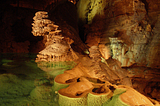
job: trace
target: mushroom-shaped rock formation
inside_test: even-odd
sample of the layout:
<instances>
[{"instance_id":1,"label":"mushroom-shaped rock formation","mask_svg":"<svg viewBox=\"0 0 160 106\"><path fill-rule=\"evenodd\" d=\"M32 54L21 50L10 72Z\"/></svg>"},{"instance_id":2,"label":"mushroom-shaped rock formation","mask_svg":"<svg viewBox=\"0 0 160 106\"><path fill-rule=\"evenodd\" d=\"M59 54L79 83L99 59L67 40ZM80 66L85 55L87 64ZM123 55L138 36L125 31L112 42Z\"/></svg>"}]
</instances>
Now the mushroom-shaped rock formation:
<instances>
[{"instance_id":1,"label":"mushroom-shaped rock formation","mask_svg":"<svg viewBox=\"0 0 160 106\"><path fill-rule=\"evenodd\" d=\"M91 90L93 91L89 92L87 99L87 102L88 106L100 106L104 103L110 98L111 98L113 94L111 90L107 87L106 87L103 85L99 87L93 87L95 88Z\"/></svg>"},{"instance_id":2,"label":"mushroom-shaped rock formation","mask_svg":"<svg viewBox=\"0 0 160 106\"><path fill-rule=\"evenodd\" d=\"M98 85L102 85L100 84L102 83L98 84L96 82L97 79L92 79L83 77L79 77L81 78L78 78L76 82L72 82L67 88L60 89L58 92L59 96L59 102L60 106L67 106L65 105L69 106L67 105L76 106L88 106L87 102L88 100L88 96L87 96L90 91L91 93L93 88L94 90L94 86Z\"/></svg>"},{"instance_id":3,"label":"mushroom-shaped rock formation","mask_svg":"<svg viewBox=\"0 0 160 106\"><path fill-rule=\"evenodd\" d=\"M53 24L55 23L50 20L46 18L48 18L48 13L43 11L40 11L35 14L34 21L32 29L32 32L34 36L42 36L44 37L45 49L39 52L38 56L37 54L36 62L43 61L70 61L78 59L78 58L77 54L73 51L70 45L71 44L73 43L73 40L67 37L63 37L61 33L60 34L61 30L58 30L58 27L60 26Z\"/></svg>"},{"instance_id":4,"label":"mushroom-shaped rock formation","mask_svg":"<svg viewBox=\"0 0 160 106\"><path fill-rule=\"evenodd\" d=\"M83 77L80 78L79 77L75 83L74 82L70 84L67 88L61 89L58 91L60 94L70 97L77 97L81 95L86 92L91 91L89 90L93 89L93 87L92 83L85 78Z\"/></svg>"},{"instance_id":5,"label":"mushroom-shaped rock formation","mask_svg":"<svg viewBox=\"0 0 160 106\"><path fill-rule=\"evenodd\" d=\"M142 105L149 106L159 106L159 103L149 99L132 88L127 86L122 85L116 86L118 85L113 85L107 81L103 81L99 79L93 78L84 77L76 78L72 78L72 80L71 81L70 77L66 77L65 80L70 78L70 82L69 80L66 80L69 81L67 87L66 84L62 83L61 88L63 84L64 85L63 88L62 88L58 90L59 100L59 105L62 106L104 106L112 106L110 105L117 106L138 106ZM64 74L60 74L57 79L63 78L64 76ZM64 82L67 83L66 81Z\"/></svg>"},{"instance_id":6,"label":"mushroom-shaped rock formation","mask_svg":"<svg viewBox=\"0 0 160 106\"><path fill-rule=\"evenodd\" d=\"M95 56L93 51L91 50L94 48L98 51L97 47L92 47L90 51L93 55L89 55L91 56L91 58L87 57L83 57L80 61L73 69L64 71L64 73L59 75L55 77L54 81L54 85L51 89L57 93L58 91L59 98L59 102L60 106L67 106L65 105L78 106L112 106L110 105L117 106L117 105L124 106L147 105L153 106L157 106L160 104L159 103L149 99L132 88L127 86L119 85L122 84L132 86L132 84L129 77L128 76L127 72L121 68L121 65L119 61L113 59L109 59L103 63L101 61L95 62L100 55L99 56L97 51ZM111 84L110 82L115 83L113 84L118 84L119 86ZM134 99L137 97L142 100L140 100Z\"/></svg>"}]
</instances>

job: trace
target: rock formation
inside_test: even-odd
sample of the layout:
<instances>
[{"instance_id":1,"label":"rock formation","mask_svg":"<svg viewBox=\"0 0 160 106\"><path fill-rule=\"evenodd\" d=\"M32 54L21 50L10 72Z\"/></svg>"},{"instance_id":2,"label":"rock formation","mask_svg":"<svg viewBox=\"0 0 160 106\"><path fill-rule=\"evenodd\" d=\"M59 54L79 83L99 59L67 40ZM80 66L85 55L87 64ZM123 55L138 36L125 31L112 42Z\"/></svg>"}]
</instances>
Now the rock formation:
<instances>
[{"instance_id":1,"label":"rock formation","mask_svg":"<svg viewBox=\"0 0 160 106\"><path fill-rule=\"evenodd\" d=\"M158 103L148 99L144 96L128 86L132 86L131 77L129 73L125 70L120 67L125 66L131 66L134 62L132 54L128 49L126 44L129 44L128 41L123 40L121 37L117 38L110 37L111 46L112 52L112 59L110 52L109 47L103 44L94 45L89 48L89 56L81 55L79 61L77 55L72 49L70 45L74 41L68 37L66 37L61 34L61 30L57 30L59 26L54 24L51 20L47 19L48 17L47 12L41 11L35 14L33 26L32 28L33 30L32 32L34 36L42 36L44 37L43 41L45 45L45 49L39 52L36 59L36 62L44 62L67 61L75 61L76 59L77 64L74 68L70 70L64 71L64 73L56 76L54 80L54 86L52 87L53 91L58 92L59 96L59 104L63 106L64 105L94 105L92 104L101 105L115 104L119 103L123 105L143 105L147 104L155 106L154 104L158 105ZM144 101L139 100L135 103L131 100L127 101L124 97L130 99L130 95L140 97L144 99ZM38 64L41 69L45 71L49 71L51 69L44 69L42 65ZM96 94L98 101L94 103L92 99L94 99ZM115 86L117 85L128 85L126 86ZM69 102L63 102L64 100ZM113 100L111 98L112 96Z\"/></svg>"},{"instance_id":2,"label":"rock formation","mask_svg":"<svg viewBox=\"0 0 160 106\"><path fill-rule=\"evenodd\" d=\"M127 67L135 63L139 66L144 66L144 65L148 67L157 68L159 67L159 50L157 49L159 44L158 30L159 20L159 11L158 7L159 5L159 1L141 0L124 0L126 1L121 0L117 1L107 0L92 0L85 2L85 0L80 0L77 5L79 17L79 22L83 23L83 28L85 28L84 32L85 34L83 38L86 38L86 42L89 46L92 45L92 46L100 44L109 45L107 44L115 45L111 40L110 42L109 37L112 38L119 39L116 41L118 48L116 49L123 49L125 54L121 54L122 52L123 51L119 50L119 53L114 50L113 46L111 47L111 51L113 55L112 57L120 61L121 62L123 67ZM123 45L118 45L119 41L120 39L122 44ZM91 38L95 40L93 40L89 39ZM83 8L81 8L82 6L83 4Z\"/></svg>"},{"instance_id":3,"label":"rock formation","mask_svg":"<svg viewBox=\"0 0 160 106\"><path fill-rule=\"evenodd\" d=\"M33 30L32 32L34 36L43 36L43 43L45 44L45 48L37 54L36 62L45 61L43 62L66 61L75 61L76 59L77 65L73 69L66 71L62 74L55 77L54 82L53 90L59 94L59 105L94 105L92 104L100 105L109 105L114 104L115 106L120 103L120 104L125 106L130 105L159 105L159 103L142 95L130 87L137 89L142 92L146 95L149 91L152 98L156 97L159 101L159 95L154 92L160 91L156 88L150 90L149 87L154 86L159 87L149 81L144 82L145 87L137 87L141 84L138 81L136 74L130 73L134 70L130 67L134 66L138 67L142 66L154 68L159 68L159 60L155 58L158 57L159 49L158 51L159 41L158 33L159 19L155 19L156 25L151 19L152 10L149 6L150 1L140 0L127 0L123 1L121 0L117 1L107 0L109 1L103 0L80 0L77 5L79 17L79 26L84 28L84 36L82 37L85 41L89 49L87 51L88 55L83 55L79 56L71 47L71 44L76 40L76 36L71 36L72 34L68 32L67 28L62 28L59 30L59 26L54 24L48 17L48 13L43 11L37 12L34 17ZM150 81L154 75L149 72L147 75L145 70L141 73ZM82 50L84 50L83 43L79 42L75 43L82 45ZM65 36L63 30L65 30L69 36ZM52 19L53 17L52 11L49 15ZM96 103L91 102L97 97ZM152 52L156 47L157 51ZM143 98L143 101L136 98ZM75 29L72 33L76 33ZM138 101L135 104L134 100ZM132 71L128 70L131 68ZM68 102L63 102L65 100ZM69 23L70 25L73 23Z\"/></svg>"},{"instance_id":4,"label":"rock formation","mask_svg":"<svg viewBox=\"0 0 160 106\"><path fill-rule=\"evenodd\" d=\"M106 106L110 105L115 106L119 105L120 106L129 106L144 105L155 106L159 106L159 103L151 99L149 99L132 88L127 86L119 85L120 86L113 85L110 83L109 82L100 80L95 78L81 77L78 78L74 77L73 78L69 77L67 77L69 78L62 80L66 82L62 83L61 81L63 81L59 78L64 78L63 74L57 76L55 80L56 88L58 85L58 89L53 88L53 89L59 96L59 105L62 106L70 105L87 106ZM61 82L56 82L59 80ZM56 91L57 89L58 91L58 92Z\"/></svg>"},{"instance_id":5,"label":"rock formation","mask_svg":"<svg viewBox=\"0 0 160 106\"><path fill-rule=\"evenodd\" d=\"M109 38L111 43L111 47L110 47L112 51L112 58L117 60L121 62L121 66L124 67L128 67L134 64L135 62L132 48L134 47L130 46L128 49L128 46L124 43L125 42L117 38Z\"/></svg>"},{"instance_id":6,"label":"rock formation","mask_svg":"<svg viewBox=\"0 0 160 106\"><path fill-rule=\"evenodd\" d=\"M122 69L127 69L130 74L131 72L133 76L128 76L131 78L133 87L142 93L152 98L159 100L158 91L159 93L159 73L160 62L159 55L160 51L159 50L159 26L159 10L160 2L157 0L153 1L147 0L106 0L88 0L87 2L84 0L80 0L77 5L79 18L79 25L84 31L84 35L80 35L85 39L85 41L89 47L95 46L104 45L109 48L111 58L112 58L120 62L120 67L125 67ZM107 63L109 65L109 59ZM147 92L151 92L148 95Z\"/></svg>"},{"instance_id":7,"label":"rock formation","mask_svg":"<svg viewBox=\"0 0 160 106\"><path fill-rule=\"evenodd\" d=\"M100 58L101 56L98 47L94 46L89 49L90 54L90 58L88 57L84 57L79 60L79 63L74 68L70 70L64 71L64 73L62 74L57 75L54 80L54 85L52 88L55 93L58 93L59 97L59 103L61 106L68 105L82 105L89 106L96 105L94 106L108 105L119 104L127 106L132 105L144 105L159 106L158 102L151 99L149 99L132 88L132 83L130 77L132 77L133 79L134 74L130 73L129 73L124 69L121 68L121 63L116 60L110 59L108 59L102 63ZM139 98L143 98L143 100L141 99L136 99ZM138 102L134 102L135 99ZM68 102L64 102L64 100L66 101ZM126 86L121 86L124 85Z\"/></svg>"},{"instance_id":8,"label":"rock formation","mask_svg":"<svg viewBox=\"0 0 160 106\"><path fill-rule=\"evenodd\" d=\"M35 13L34 21L32 29L33 29L32 32L34 36L42 36L44 37L45 49L39 52L38 56L37 54L36 62L43 61L70 61L78 59L78 58L77 54L73 51L70 45L71 44L73 43L73 40L67 37L63 37L61 33L60 34L61 30L58 30L58 28L59 26L54 24L51 20L47 19L48 17L48 13L43 11L42 11Z\"/></svg>"}]
</instances>

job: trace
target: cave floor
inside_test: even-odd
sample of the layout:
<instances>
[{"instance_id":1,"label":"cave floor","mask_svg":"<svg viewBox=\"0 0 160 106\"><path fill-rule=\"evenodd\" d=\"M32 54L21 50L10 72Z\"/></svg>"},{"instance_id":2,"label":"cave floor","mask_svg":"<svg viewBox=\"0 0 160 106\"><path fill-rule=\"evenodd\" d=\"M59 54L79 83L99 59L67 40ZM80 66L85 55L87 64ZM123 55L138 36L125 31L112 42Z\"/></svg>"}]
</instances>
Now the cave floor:
<instances>
[{"instance_id":1,"label":"cave floor","mask_svg":"<svg viewBox=\"0 0 160 106\"><path fill-rule=\"evenodd\" d=\"M0 54L0 106L52 106L58 106L58 97L52 90L53 85L54 87L54 79L57 75L61 74L66 70L72 69L76 64L73 62L56 62L52 64L41 64L39 67L35 62L36 54L26 54L2 53L4 54ZM155 69L155 70L149 68L141 67L132 67L123 69L127 70L130 74L129 78L130 77L132 81L133 87L141 93L154 99L154 97L159 101L160 96L159 98L160 83L159 76L160 78L159 70Z\"/></svg>"}]
</instances>

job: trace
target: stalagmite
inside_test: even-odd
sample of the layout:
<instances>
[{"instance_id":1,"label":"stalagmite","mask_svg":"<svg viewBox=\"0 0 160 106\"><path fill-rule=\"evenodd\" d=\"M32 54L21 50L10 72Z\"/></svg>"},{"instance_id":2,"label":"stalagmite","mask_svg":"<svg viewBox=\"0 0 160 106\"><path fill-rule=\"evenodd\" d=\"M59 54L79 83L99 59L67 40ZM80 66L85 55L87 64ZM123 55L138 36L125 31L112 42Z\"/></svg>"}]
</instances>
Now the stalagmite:
<instances>
[{"instance_id":1,"label":"stalagmite","mask_svg":"<svg viewBox=\"0 0 160 106\"><path fill-rule=\"evenodd\" d=\"M53 24L55 23L46 18L48 18L48 13L43 11L40 11L36 13L34 17L33 16L34 21L32 29L32 32L34 36L44 36L44 39L46 39L45 45L46 47L44 50L40 51L38 55L37 54L36 62L45 61L72 61L78 59L78 58L77 54L73 51L70 45L71 44L73 43L73 40L69 38L63 37L62 33L61 35L61 30L58 30L58 27L60 26ZM54 58L51 58L52 57ZM42 59L43 58L45 59Z\"/></svg>"}]
</instances>

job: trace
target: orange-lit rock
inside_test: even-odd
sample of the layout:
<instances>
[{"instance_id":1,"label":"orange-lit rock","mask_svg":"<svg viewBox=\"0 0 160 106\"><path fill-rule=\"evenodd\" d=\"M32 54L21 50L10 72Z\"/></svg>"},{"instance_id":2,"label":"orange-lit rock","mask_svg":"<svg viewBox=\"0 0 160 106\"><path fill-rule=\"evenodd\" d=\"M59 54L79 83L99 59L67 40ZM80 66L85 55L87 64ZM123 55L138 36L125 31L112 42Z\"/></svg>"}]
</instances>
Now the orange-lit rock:
<instances>
[{"instance_id":1,"label":"orange-lit rock","mask_svg":"<svg viewBox=\"0 0 160 106\"><path fill-rule=\"evenodd\" d=\"M50 20L46 18L48 18L48 13L43 11L40 11L35 14L35 17L33 17L34 21L32 29L32 32L34 36L42 36L44 37L44 41L46 48L45 46L44 50L40 51L38 55L37 56L36 62L43 61L70 61L78 59L78 58L77 54L73 51L70 45L71 44L73 43L73 40L69 38L66 38L62 37L61 30L58 30L58 27L60 26L53 24L55 23Z\"/></svg>"},{"instance_id":2,"label":"orange-lit rock","mask_svg":"<svg viewBox=\"0 0 160 106\"><path fill-rule=\"evenodd\" d=\"M119 103L119 105L125 104L125 106L140 105L159 106L159 103L156 101L148 98L138 92L132 88L127 86L121 85L117 86L105 81L102 84L97 78L97 81L94 79L82 77L78 78L77 77L77 81L75 81L69 84L70 85L65 87L67 88L63 88L59 90L58 89L59 99L59 104L62 105L79 105L90 106L94 105L99 106L104 105L111 105ZM65 99L65 103L64 101Z\"/></svg>"},{"instance_id":3,"label":"orange-lit rock","mask_svg":"<svg viewBox=\"0 0 160 106\"><path fill-rule=\"evenodd\" d=\"M153 101L149 99L135 90L133 88L125 86L117 86L121 88L126 88L127 89L126 92L120 95L121 100L131 106L133 105L137 106L135 105L141 105L148 106L146 105L151 106L158 106L159 105L158 101L157 103L155 102L151 102Z\"/></svg>"},{"instance_id":4,"label":"orange-lit rock","mask_svg":"<svg viewBox=\"0 0 160 106\"><path fill-rule=\"evenodd\" d=\"M103 1L98 3L100 4L94 5L93 0L83 3L83 0L80 0L79 4L77 6L86 5L83 9L79 9L78 11L80 16L79 17L80 22L84 22L85 30L84 34L85 32L84 38L86 38L86 43L92 45L92 46L97 45L98 45L96 38L100 38L100 40L99 44L103 44L107 45L111 42L107 39L110 37L115 37L119 38L124 42L121 44L126 45L126 54L124 57L120 56L118 56L117 60L121 62L123 67L127 67L135 63L140 66L144 65L148 67L157 68L159 67L160 60L158 54L160 52L158 48L159 44L158 30L159 22L159 8L158 10L159 5L159 1L139 0L126 0L112 1L106 0L108 1L101 0ZM94 40L90 40L91 36ZM113 52L114 51L111 47L111 51ZM98 0L94 2L96 3L95 4L99 1ZM89 23L89 25L86 25L85 23ZM91 5L89 6L87 8L87 5ZM97 7L100 5L102 7ZM90 10L89 12L86 10ZM94 10L97 9L97 11ZM91 18L88 17L93 17Z\"/></svg>"},{"instance_id":5,"label":"orange-lit rock","mask_svg":"<svg viewBox=\"0 0 160 106\"><path fill-rule=\"evenodd\" d=\"M82 23L78 26L83 26L82 29L84 28L84 37L86 42L89 47L98 45L102 44L107 45L111 45L110 49L111 53L111 57L119 61L122 64L118 67L130 67L129 70L131 70L135 68L138 69L137 74L142 69L141 66L149 67L150 70L153 70L153 73L149 75L146 75L146 79L142 77L146 74L144 70L139 76L134 75L132 80L128 77L126 77L122 80L125 80L129 78L130 82L127 81L124 83L133 84L134 88L140 92L155 99L159 100L158 92L159 85L158 87L159 81L157 77L159 71L154 72L155 68L159 69L160 65L159 52L160 54L159 47L159 27L160 23L159 18L159 8L160 4L158 0L153 1L147 0L121 0L115 1L107 0L99 2L99 0L94 1L90 0L91 1L80 0L78 5L79 22ZM109 74L106 76L113 76L107 78L112 80L112 77L116 78L115 74ZM117 40L113 43L109 38L109 37ZM105 60L108 62L105 64L111 64L109 60ZM113 65L113 69L118 68ZM107 69L107 67L105 72L110 72ZM110 73L117 72L115 71L111 71ZM99 37L100 41L96 39ZM154 81L150 80L154 78ZM153 89L150 89L151 85ZM144 92L144 89L148 89ZM117 74L120 75L122 74Z\"/></svg>"},{"instance_id":6,"label":"orange-lit rock","mask_svg":"<svg viewBox=\"0 0 160 106\"><path fill-rule=\"evenodd\" d=\"M80 78L78 82L70 84L67 88L61 89L58 91L60 94L70 97L75 97L83 94L83 93L91 91L92 88L93 90L93 85L85 78L81 77L83 78Z\"/></svg>"}]
</instances>

